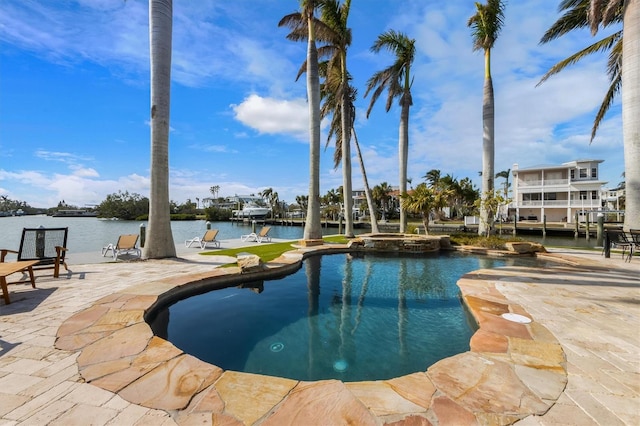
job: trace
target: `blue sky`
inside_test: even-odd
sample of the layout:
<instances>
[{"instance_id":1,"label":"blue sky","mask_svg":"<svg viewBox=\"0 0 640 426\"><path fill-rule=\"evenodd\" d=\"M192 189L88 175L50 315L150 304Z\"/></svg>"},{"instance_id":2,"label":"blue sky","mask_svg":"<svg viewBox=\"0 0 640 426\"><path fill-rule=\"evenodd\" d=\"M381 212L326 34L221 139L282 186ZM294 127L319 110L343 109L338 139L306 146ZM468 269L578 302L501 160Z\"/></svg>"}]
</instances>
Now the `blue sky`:
<instances>
[{"instance_id":1,"label":"blue sky","mask_svg":"<svg viewBox=\"0 0 640 426\"><path fill-rule=\"evenodd\" d=\"M150 156L148 2L141 0L3 0L0 10L0 195L28 202L33 207L52 207L62 200L80 206L96 204L118 190L148 196ZM287 29L276 26L281 17L298 9L298 0L174 1L173 54L170 147L170 198L178 203L210 196L209 187L219 185L219 196L245 195L271 188L290 204L308 191L308 116L304 75L297 83L294 78L306 54L306 44L286 40ZM370 98L363 98L368 78L393 60L388 54L372 54L369 49L379 34L392 28L416 39L408 175L416 185L431 168L481 184L477 172L481 171L483 52L473 52L468 19L476 11L473 0L429 1L419 0L353 0L349 20L354 36L347 63L358 91L356 128L370 184L398 184L397 146L399 111L396 105L386 114L381 96L367 120L365 114ZM496 172L509 169L517 162L521 168L588 158L602 160L600 177L616 187L624 171L620 100L615 103L592 144L588 144L592 122L607 87L606 58L595 56L534 87L550 66L594 41L587 31L540 46L539 39L558 17L558 0L522 0L507 2L504 27L491 55L496 109ZM328 147L321 158L321 194L342 185L341 169L333 169L333 146ZM353 188L363 187L358 163L353 159ZM327 128L323 127L323 147Z\"/></svg>"}]
</instances>

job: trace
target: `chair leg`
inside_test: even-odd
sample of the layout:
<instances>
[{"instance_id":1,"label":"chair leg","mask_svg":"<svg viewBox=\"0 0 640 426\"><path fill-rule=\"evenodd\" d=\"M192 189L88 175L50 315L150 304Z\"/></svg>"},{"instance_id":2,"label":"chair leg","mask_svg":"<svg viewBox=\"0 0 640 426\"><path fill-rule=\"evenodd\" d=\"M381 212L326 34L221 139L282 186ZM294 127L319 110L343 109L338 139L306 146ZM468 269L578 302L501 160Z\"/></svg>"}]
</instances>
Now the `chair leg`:
<instances>
[{"instance_id":1,"label":"chair leg","mask_svg":"<svg viewBox=\"0 0 640 426\"><path fill-rule=\"evenodd\" d=\"M32 286L32 288L36 288L35 284L35 280L34 273L32 267L29 267L28 270L29 276Z\"/></svg>"}]
</instances>

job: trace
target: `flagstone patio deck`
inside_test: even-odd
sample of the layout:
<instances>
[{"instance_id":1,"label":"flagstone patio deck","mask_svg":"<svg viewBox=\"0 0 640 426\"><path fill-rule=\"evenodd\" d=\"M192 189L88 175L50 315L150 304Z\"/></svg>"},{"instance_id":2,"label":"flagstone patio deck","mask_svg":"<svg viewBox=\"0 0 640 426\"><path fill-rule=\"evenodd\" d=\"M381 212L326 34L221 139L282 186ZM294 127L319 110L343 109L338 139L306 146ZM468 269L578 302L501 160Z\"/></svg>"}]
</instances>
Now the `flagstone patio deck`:
<instances>
[{"instance_id":1,"label":"flagstone patio deck","mask_svg":"<svg viewBox=\"0 0 640 426\"><path fill-rule=\"evenodd\" d=\"M13 304L0 306L0 424L319 424L506 424L516 422L521 425L592 424L640 424L640 258L626 264L617 257L605 260L593 252L554 253L573 256L573 263L540 270L509 268L476 271L460 279L459 285L481 328L471 340L471 351L443 360L425 371L386 381L345 383L338 381L305 382L222 370L183 353L171 344L153 336L143 319L144 312L163 292L216 275L225 275L234 269L215 269L230 259L189 254L180 259L123 263L76 264L68 275L57 280L48 275L37 275L37 291L28 286L10 286ZM508 311L533 318L530 324L511 323L499 316ZM280 265L299 261L300 252L277 260Z\"/></svg>"}]
</instances>

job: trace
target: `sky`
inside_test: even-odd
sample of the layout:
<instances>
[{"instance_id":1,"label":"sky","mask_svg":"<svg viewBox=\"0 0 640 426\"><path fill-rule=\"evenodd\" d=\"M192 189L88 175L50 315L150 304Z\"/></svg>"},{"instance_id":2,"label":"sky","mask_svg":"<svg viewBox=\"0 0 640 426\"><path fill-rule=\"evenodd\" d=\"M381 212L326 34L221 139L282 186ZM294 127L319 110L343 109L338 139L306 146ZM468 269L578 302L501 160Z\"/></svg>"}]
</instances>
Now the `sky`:
<instances>
[{"instance_id":1,"label":"sky","mask_svg":"<svg viewBox=\"0 0 640 426\"><path fill-rule=\"evenodd\" d=\"M0 11L0 196L25 202L34 207L54 207L61 201L81 207L97 204L118 190L149 197L150 145L150 96L148 2L141 0L2 0ZM177 0L173 6L173 45L169 155L171 200L179 204L212 196L210 187L219 186L218 197L257 194L270 187L284 201L294 204L296 196L308 194L309 170L308 112L305 75L296 81L296 74L306 57L306 43L286 40L288 29L277 27L281 17L299 10L299 0ZM385 52L374 54L369 50L379 35L393 28L416 40L409 131L408 176L416 186L432 168L459 179L469 177L479 188L482 165L482 97L484 73L483 53L472 49L471 31L466 22L476 11L473 0L353 0L348 21L353 40L348 52L348 67L358 94L355 126L371 187L384 182L398 186L398 132L400 111L397 103L386 113L386 92L378 99L367 119L370 96L363 98L369 77L392 64L393 57ZM624 169L620 98L616 99L592 144L589 139L593 120L608 87L605 56L595 55L536 86L550 66L596 41L588 31L574 33L542 46L539 39L558 17L558 0L519 0L506 3L504 25L492 52L491 68L495 95L495 171L563 163L580 159L601 159L600 178L617 187ZM332 140L325 149L327 125L322 126L321 195L342 185L342 170L334 168ZM358 161L353 157L353 189L364 188Z\"/></svg>"}]
</instances>

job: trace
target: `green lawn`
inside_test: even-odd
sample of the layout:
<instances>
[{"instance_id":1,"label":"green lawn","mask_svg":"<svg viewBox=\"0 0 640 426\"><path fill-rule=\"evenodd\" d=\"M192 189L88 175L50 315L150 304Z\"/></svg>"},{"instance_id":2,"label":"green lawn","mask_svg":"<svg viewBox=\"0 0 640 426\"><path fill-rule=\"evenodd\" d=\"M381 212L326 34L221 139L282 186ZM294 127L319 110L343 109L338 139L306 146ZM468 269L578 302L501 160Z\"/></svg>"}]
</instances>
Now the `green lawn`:
<instances>
[{"instance_id":1,"label":"green lawn","mask_svg":"<svg viewBox=\"0 0 640 426\"><path fill-rule=\"evenodd\" d=\"M285 242L264 244L250 246L232 249L228 249L213 251L202 253L204 255L223 255L235 257L240 253L248 253L258 255L264 263L276 259L285 252L295 249L292 244L295 244L298 240ZM346 243L350 240L340 235L334 235L336 236L324 237L323 240L327 243Z\"/></svg>"}]
</instances>

